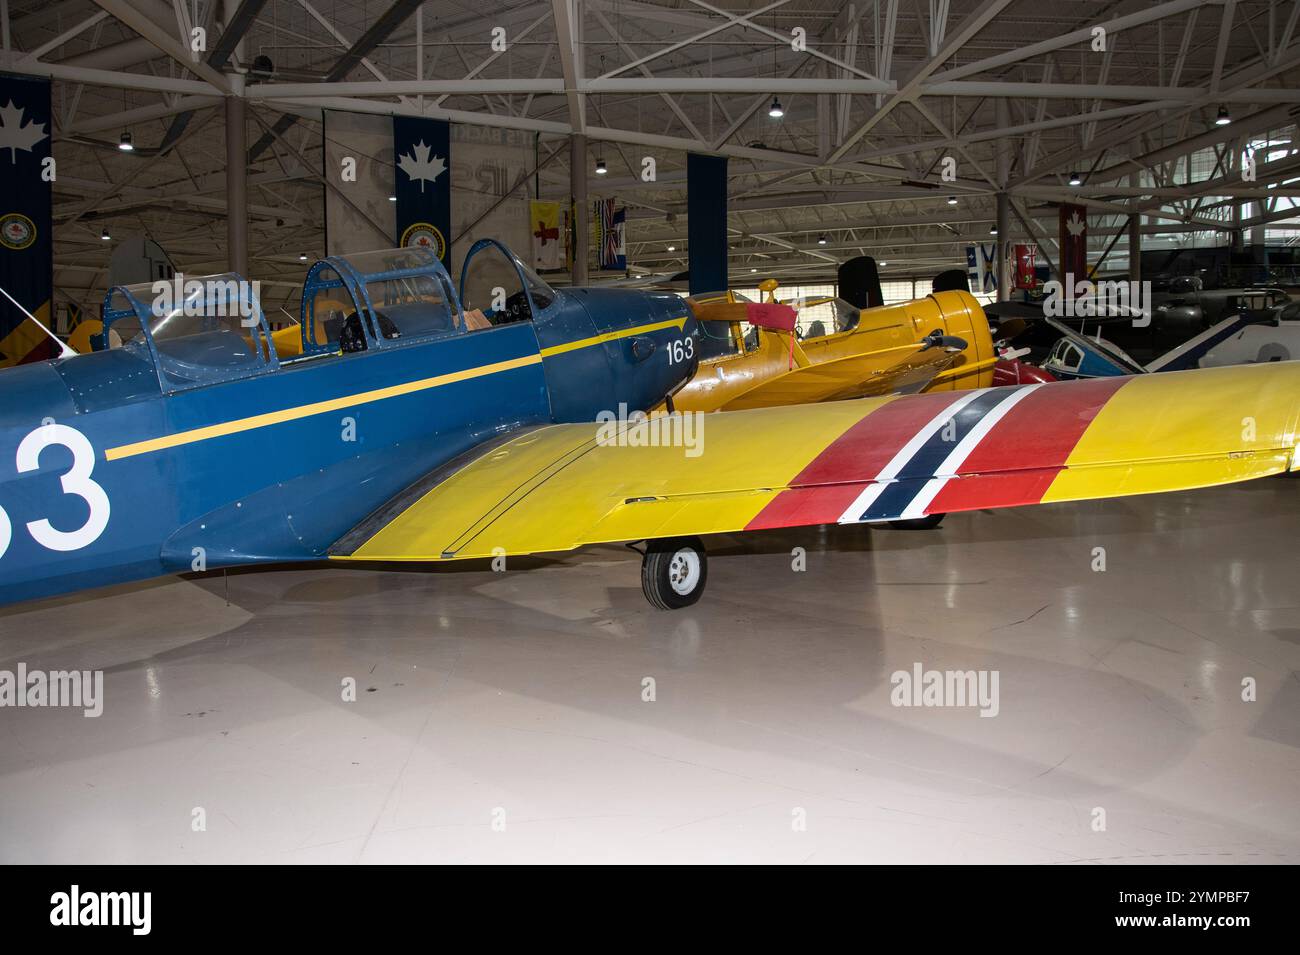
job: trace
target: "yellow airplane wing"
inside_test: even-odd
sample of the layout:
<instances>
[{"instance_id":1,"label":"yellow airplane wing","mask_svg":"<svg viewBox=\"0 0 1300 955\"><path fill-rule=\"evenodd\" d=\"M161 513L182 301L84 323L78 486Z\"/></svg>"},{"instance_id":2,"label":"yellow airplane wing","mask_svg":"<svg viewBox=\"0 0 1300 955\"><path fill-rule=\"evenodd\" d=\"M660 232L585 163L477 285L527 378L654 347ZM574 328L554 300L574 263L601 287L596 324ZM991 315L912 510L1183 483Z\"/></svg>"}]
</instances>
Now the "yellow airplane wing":
<instances>
[{"instance_id":1,"label":"yellow airplane wing","mask_svg":"<svg viewBox=\"0 0 1300 955\"><path fill-rule=\"evenodd\" d=\"M1300 416L1300 361L1104 379L913 395L665 418L619 428L594 423L547 426L488 447L435 473L338 541L331 554L338 559L420 561L564 551L588 544L819 524L873 522L964 510L1077 500L1202 487L1259 477L1295 468Z\"/></svg>"},{"instance_id":2,"label":"yellow airplane wing","mask_svg":"<svg viewBox=\"0 0 1300 955\"><path fill-rule=\"evenodd\" d=\"M729 411L894 394L912 394L922 389L957 361L959 354L935 347L923 350L917 345L849 355L813 364L807 364L770 378L761 379L751 388L726 402L721 410Z\"/></svg>"}]
</instances>

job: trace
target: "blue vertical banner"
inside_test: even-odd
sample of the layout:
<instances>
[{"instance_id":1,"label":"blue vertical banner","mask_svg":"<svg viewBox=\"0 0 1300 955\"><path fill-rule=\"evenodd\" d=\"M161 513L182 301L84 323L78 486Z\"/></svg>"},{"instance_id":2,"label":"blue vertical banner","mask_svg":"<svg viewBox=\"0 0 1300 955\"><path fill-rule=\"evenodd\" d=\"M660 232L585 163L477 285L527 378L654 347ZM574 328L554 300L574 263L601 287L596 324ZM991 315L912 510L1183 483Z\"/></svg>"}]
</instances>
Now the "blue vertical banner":
<instances>
[{"instance_id":1,"label":"blue vertical banner","mask_svg":"<svg viewBox=\"0 0 1300 955\"><path fill-rule=\"evenodd\" d=\"M52 240L52 168L50 125L50 84L47 79L0 75L0 285L49 329L53 327ZM59 350L44 332L4 297L0 296L0 367L55 357Z\"/></svg>"},{"instance_id":2,"label":"blue vertical banner","mask_svg":"<svg viewBox=\"0 0 1300 955\"><path fill-rule=\"evenodd\" d=\"M421 246L431 248L450 269L451 211L450 159L450 125L447 121L396 115L393 120L397 244L402 247Z\"/></svg>"},{"instance_id":3,"label":"blue vertical banner","mask_svg":"<svg viewBox=\"0 0 1300 955\"><path fill-rule=\"evenodd\" d=\"M727 185L727 158L721 157L687 154L688 192L688 253L689 285L691 294L727 289L728 285Z\"/></svg>"}]
</instances>

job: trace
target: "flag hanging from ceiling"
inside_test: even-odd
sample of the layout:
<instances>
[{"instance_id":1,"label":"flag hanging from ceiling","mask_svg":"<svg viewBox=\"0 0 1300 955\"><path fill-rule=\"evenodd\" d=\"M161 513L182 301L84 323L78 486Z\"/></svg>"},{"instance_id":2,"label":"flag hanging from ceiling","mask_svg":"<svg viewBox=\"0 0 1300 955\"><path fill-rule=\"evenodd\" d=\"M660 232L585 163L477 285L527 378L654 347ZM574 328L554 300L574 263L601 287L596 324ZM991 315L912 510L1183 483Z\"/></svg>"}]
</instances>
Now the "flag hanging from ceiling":
<instances>
[{"instance_id":1,"label":"flag hanging from ceiling","mask_svg":"<svg viewBox=\"0 0 1300 955\"><path fill-rule=\"evenodd\" d=\"M530 217L529 221L532 246L532 265L539 271L559 270L565 268L565 244L561 231L561 203L557 202L532 200L530 204Z\"/></svg>"},{"instance_id":2,"label":"flag hanging from ceiling","mask_svg":"<svg viewBox=\"0 0 1300 955\"><path fill-rule=\"evenodd\" d=\"M619 270L627 269L626 256L626 207L617 210L614 217L614 230L617 238L615 263L613 267Z\"/></svg>"},{"instance_id":3,"label":"flag hanging from ceiling","mask_svg":"<svg viewBox=\"0 0 1300 955\"><path fill-rule=\"evenodd\" d=\"M1018 244L1014 246L1015 266L1015 288L1021 290L1029 290L1035 288L1037 283L1036 274L1036 259L1037 249L1035 244Z\"/></svg>"},{"instance_id":4,"label":"flag hanging from ceiling","mask_svg":"<svg viewBox=\"0 0 1300 955\"><path fill-rule=\"evenodd\" d=\"M599 253L599 269L610 270L622 271L626 269L626 253L624 236L625 216L626 209L615 209L616 199L596 199L594 220L596 227L597 246Z\"/></svg>"},{"instance_id":5,"label":"flag hanging from ceiling","mask_svg":"<svg viewBox=\"0 0 1300 955\"><path fill-rule=\"evenodd\" d=\"M1087 277L1087 211L1085 206L1063 203L1059 206L1059 237L1061 281L1068 287L1072 281L1066 276L1073 276L1073 284L1082 283Z\"/></svg>"},{"instance_id":6,"label":"flag hanging from ceiling","mask_svg":"<svg viewBox=\"0 0 1300 955\"><path fill-rule=\"evenodd\" d=\"M397 242L399 246L424 246L432 249L447 267L450 262L449 254L451 213L450 126L446 121L400 115L393 118Z\"/></svg>"},{"instance_id":7,"label":"flag hanging from ceiling","mask_svg":"<svg viewBox=\"0 0 1300 955\"><path fill-rule=\"evenodd\" d=\"M52 303L51 183L53 176L50 130L50 84L47 79L0 75L0 286L47 327L51 327ZM0 367L56 357L58 349L53 341L6 298L0 295Z\"/></svg>"},{"instance_id":8,"label":"flag hanging from ceiling","mask_svg":"<svg viewBox=\"0 0 1300 955\"><path fill-rule=\"evenodd\" d=\"M971 291L977 294L995 294L998 288L997 243L972 245L966 247L968 279Z\"/></svg>"}]
</instances>

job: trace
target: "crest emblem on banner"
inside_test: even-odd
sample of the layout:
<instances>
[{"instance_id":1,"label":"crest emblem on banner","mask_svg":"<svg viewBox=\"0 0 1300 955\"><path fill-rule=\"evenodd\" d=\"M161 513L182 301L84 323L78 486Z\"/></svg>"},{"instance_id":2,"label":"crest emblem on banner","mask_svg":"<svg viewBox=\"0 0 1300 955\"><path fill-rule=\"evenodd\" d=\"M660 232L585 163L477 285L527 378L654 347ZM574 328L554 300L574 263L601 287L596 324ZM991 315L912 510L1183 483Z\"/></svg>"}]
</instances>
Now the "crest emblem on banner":
<instances>
[{"instance_id":1,"label":"crest emblem on banner","mask_svg":"<svg viewBox=\"0 0 1300 955\"><path fill-rule=\"evenodd\" d=\"M439 259L443 258L446 250L446 244L444 236L433 224L426 222L415 222L403 232L400 243L402 247L421 247L431 249Z\"/></svg>"},{"instance_id":2,"label":"crest emblem on banner","mask_svg":"<svg viewBox=\"0 0 1300 955\"><path fill-rule=\"evenodd\" d=\"M27 248L35 241L37 232L35 225L31 219L20 213L10 213L0 218L0 242L7 248L14 250L19 250Z\"/></svg>"}]
</instances>

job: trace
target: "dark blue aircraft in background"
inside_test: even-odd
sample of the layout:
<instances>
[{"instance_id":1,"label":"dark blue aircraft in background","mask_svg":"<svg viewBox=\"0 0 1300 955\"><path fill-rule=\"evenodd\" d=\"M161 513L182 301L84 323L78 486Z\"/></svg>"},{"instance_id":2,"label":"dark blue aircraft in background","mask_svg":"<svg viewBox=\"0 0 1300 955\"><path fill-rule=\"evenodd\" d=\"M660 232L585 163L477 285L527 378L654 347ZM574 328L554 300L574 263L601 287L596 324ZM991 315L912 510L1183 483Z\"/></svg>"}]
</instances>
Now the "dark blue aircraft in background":
<instances>
[{"instance_id":1,"label":"dark blue aircraft in background","mask_svg":"<svg viewBox=\"0 0 1300 955\"><path fill-rule=\"evenodd\" d=\"M260 305L241 316L239 276L220 276L196 299L158 315L150 286L112 288L105 299L103 350L5 371L0 377L0 603L179 572L241 564L321 559L345 533L427 473L496 438L543 424L590 421L604 409L650 409L695 374L697 325L687 305L673 293L551 288L501 244L487 239L474 244L465 261L459 293L429 250L413 248L322 259L309 270L302 293L301 354L279 357Z\"/></svg>"}]
</instances>

